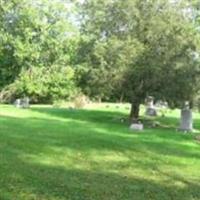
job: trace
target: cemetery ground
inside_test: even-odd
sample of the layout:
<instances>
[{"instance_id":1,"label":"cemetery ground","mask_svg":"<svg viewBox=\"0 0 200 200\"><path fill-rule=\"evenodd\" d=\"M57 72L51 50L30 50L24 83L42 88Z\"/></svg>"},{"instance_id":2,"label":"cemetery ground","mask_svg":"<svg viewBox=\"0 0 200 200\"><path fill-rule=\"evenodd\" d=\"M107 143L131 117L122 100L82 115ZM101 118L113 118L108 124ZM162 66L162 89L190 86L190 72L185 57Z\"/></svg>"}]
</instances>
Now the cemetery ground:
<instances>
[{"instance_id":1,"label":"cemetery ground","mask_svg":"<svg viewBox=\"0 0 200 200\"><path fill-rule=\"evenodd\" d=\"M17 109L12 106L4 105L0 105L0 199L5 200L200 200L200 144L194 139L200 129L200 121L199 114L194 115L195 121L194 126L197 130L191 134L184 134L176 131L179 120L179 111L173 111L167 114L166 117L158 117L153 119L160 122L160 126L153 128L146 126L143 132L136 132L130 131L127 123L120 120L121 117L126 117L129 110L123 105L118 107L114 104L106 105L102 104L99 106L81 110L75 110L64 108L53 108L49 106L34 106L29 109Z\"/></svg>"}]
</instances>

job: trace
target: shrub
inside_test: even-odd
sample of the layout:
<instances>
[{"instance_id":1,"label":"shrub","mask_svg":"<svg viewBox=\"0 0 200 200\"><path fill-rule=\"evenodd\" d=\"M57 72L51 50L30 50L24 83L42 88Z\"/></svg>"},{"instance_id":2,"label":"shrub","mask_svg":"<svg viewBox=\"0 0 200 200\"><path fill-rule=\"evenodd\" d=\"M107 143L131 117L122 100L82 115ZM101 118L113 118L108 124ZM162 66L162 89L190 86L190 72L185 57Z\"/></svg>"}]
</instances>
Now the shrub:
<instances>
[{"instance_id":1,"label":"shrub","mask_svg":"<svg viewBox=\"0 0 200 200\"><path fill-rule=\"evenodd\" d=\"M75 96L74 101L74 107L78 109L83 108L89 103L89 98L86 96L82 94L79 94Z\"/></svg>"},{"instance_id":2,"label":"shrub","mask_svg":"<svg viewBox=\"0 0 200 200\"><path fill-rule=\"evenodd\" d=\"M4 89L1 93L1 101L9 102L16 98L24 96L28 96L32 102L39 103L52 103L56 101L63 100L69 100L76 93L77 89L74 79L74 70L70 67L53 66L48 68L31 68L28 70L22 70L18 78L11 84Z\"/></svg>"}]
</instances>

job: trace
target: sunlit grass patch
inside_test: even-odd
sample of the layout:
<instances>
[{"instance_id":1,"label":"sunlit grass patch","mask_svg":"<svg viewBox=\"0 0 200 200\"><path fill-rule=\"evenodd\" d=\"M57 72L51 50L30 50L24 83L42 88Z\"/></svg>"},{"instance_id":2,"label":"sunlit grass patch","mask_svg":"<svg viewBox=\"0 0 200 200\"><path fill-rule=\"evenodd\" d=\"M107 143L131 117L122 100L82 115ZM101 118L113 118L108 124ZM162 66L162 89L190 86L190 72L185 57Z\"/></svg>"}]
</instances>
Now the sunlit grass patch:
<instances>
[{"instance_id":1,"label":"sunlit grass patch","mask_svg":"<svg viewBox=\"0 0 200 200\"><path fill-rule=\"evenodd\" d=\"M165 125L170 125L169 128L155 127L157 128L150 128L146 126L144 132L134 132L130 131L127 123L122 123L119 119L127 116L128 110L124 107L118 107L114 104L107 105L102 104L82 110L70 110L65 107L59 108L53 108L49 106L34 106L27 110L21 109L17 109L12 106L0 106L0 199L11 200L30 200L34 199L45 200L65 200L67 199L78 200L82 199L87 200L115 200L128 199L144 200L148 199L157 200L163 199L192 200L196 200L200 199L200 173L199 169L200 163L200 144L195 141L193 134L184 134L177 132L175 128L179 122L179 111L173 111L165 117L159 117L154 119ZM199 116L195 114L195 126L198 131Z\"/></svg>"}]
</instances>

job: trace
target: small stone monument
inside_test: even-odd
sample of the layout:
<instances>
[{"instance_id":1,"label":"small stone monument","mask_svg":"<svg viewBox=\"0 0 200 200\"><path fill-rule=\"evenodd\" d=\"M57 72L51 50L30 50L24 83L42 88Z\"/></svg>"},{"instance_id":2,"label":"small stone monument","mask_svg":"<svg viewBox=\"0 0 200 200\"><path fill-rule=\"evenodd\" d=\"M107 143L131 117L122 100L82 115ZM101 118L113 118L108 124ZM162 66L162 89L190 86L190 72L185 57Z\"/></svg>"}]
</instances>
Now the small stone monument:
<instances>
[{"instance_id":1,"label":"small stone monument","mask_svg":"<svg viewBox=\"0 0 200 200\"><path fill-rule=\"evenodd\" d=\"M187 102L186 101L185 108L181 110L181 118L180 125L179 129L180 131L189 132L193 130L193 125L192 112L190 108L189 107L189 103Z\"/></svg>"},{"instance_id":2,"label":"small stone monument","mask_svg":"<svg viewBox=\"0 0 200 200\"><path fill-rule=\"evenodd\" d=\"M157 110L157 113L159 111L161 113L162 117L166 117L165 116L168 111L168 107L169 109L168 103L166 101L158 100L155 105L155 106Z\"/></svg>"},{"instance_id":3,"label":"small stone monument","mask_svg":"<svg viewBox=\"0 0 200 200\"><path fill-rule=\"evenodd\" d=\"M30 106L29 102L30 102L29 98L27 97L25 97L21 99L16 99L14 103L14 105L18 108L29 108Z\"/></svg>"},{"instance_id":4,"label":"small stone monument","mask_svg":"<svg viewBox=\"0 0 200 200\"><path fill-rule=\"evenodd\" d=\"M136 123L134 123L130 125L130 130L137 131L142 131L144 129L144 125L140 122Z\"/></svg>"},{"instance_id":5,"label":"small stone monument","mask_svg":"<svg viewBox=\"0 0 200 200\"><path fill-rule=\"evenodd\" d=\"M155 107L153 101L154 103L154 98L150 96L146 99L146 110L145 114L148 116L157 116L157 111Z\"/></svg>"},{"instance_id":6,"label":"small stone monument","mask_svg":"<svg viewBox=\"0 0 200 200\"><path fill-rule=\"evenodd\" d=\"M193 126L192 111L189 109L182 109L181 112L181 120L179 129L180 131L189 132L193 130Z\"/></svg>"},{"instance_id":7,"label":"small stone monument","mask_svg":"<svg viewBox=\"0 0 200 200\"><path fill-rule=\"evenodd\" d=\"M21 107L24 108L29 108L30 107L29 103L30 101L28 97L24 97L21 101Z\"/></svg>"},{"instance_id":8,"label":"small stone monument","mask_svg":"<svg viewBox=\"0 0 200 200\"><path fill-rule=\"evenodd\" d=\"M21 106L21 99L16 99L14 103L15 107L20 108Z\"/></svg>"}]
</instances>

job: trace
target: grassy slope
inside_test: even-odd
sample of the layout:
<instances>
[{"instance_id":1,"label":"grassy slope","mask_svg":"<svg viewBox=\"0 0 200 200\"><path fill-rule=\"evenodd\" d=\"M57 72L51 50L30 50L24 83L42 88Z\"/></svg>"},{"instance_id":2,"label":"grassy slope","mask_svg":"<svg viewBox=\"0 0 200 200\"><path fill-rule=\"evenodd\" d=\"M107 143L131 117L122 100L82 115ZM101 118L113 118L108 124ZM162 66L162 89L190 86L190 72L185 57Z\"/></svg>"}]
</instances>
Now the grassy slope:
<instances>
[{"instance_id":1,"label":"grassy slope","mask_svg":"<svg viewBox=\"0 0 200 200\"><path fill-rule=\"evenodd\" d=\"M65 109L56 109L45 107L35 107L29 110L22 110L11 107L2 105L0 108L0 200L118 200L200 200L200 145L194 141L192 135L185 135L178 133L172 128L158 128L152 129L146 128L143 133L130 132L127 125L119 122L118 118L128 112L124 109L117 109L114 104L109 108L103 108L78 111L72 111ZM177 124L177 112L169 114L168 118L157 119L172 126ZM200 128L198 126L200 119L196 118L196 128Z\"/></svg>"}]
</instances>

